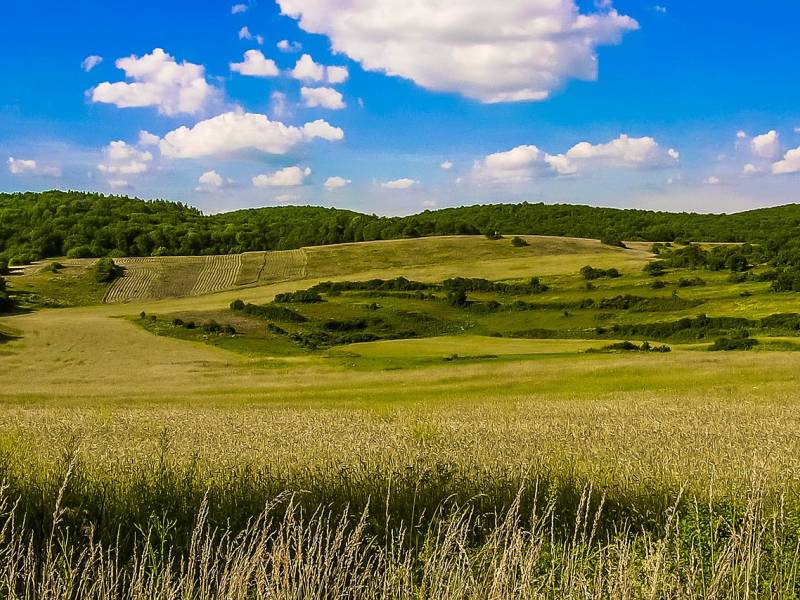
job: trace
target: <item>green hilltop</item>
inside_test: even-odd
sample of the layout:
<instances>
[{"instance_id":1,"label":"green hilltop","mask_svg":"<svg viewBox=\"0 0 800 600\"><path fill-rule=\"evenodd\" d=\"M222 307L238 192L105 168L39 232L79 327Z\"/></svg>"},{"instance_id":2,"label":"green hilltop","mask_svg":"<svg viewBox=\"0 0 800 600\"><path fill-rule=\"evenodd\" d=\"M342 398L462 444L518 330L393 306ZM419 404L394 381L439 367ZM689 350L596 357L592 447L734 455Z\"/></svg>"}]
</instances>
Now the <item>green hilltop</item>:
<instances>
[{"instance_id":1,"label":"green hilltop","mask_svg":"<svg viewBox=\"0 0 800 600\"><path fill-rule=\"evenodd\" d=\"M331 208L303 206L270 207L207 215L185 204L163 200L147 201L134 198L70 191L0 194L0 260L19 262L58 256L76 257L227 254L258 250L279 250L329 244L440 235L519 234L595 238L605 240L740 242L768 244L776 251L800 255L793 242L800 237L800 205L787 205L732 214L703 214L605 208L577 205L530 203L477 205L423 212L405 217L384 217Z\"/></svg>"}]
</instances>

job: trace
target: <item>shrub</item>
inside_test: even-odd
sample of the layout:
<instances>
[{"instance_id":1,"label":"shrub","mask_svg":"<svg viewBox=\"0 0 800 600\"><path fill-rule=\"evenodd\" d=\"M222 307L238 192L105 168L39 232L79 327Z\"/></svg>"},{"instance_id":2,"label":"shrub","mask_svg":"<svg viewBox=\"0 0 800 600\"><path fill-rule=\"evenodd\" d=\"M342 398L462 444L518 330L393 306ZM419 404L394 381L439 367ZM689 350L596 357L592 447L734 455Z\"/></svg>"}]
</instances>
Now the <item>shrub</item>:
<instances>
[{"instance_id":1,"label":"shrub","mask_svg":"<svg viewBox=\"0 0 800 600\"><path fill-rule=\"evenodd\" d=\"M90 258L94 256L91 249L89 245L82 245L74 247L68 250L67 255L68 258Z\"/></svg>"},{"instance_id":2,"label":"shrub","mask_svg":"<svg viewBox=\"0 0 800 600\"><path fill-rule=\"evenodd\" d=\"M524 239L518 236L516 236L512 238L511 242L512 246L517 247L517 248L529 246L529 243Z\"/></svg>"},{"instance_id":3,"label":"shrub","mask_svg":"<svg viewBox=\"0 0 800 600\"><path fill-rule=\"evenodd\" d=\"M123 274L124 269L116 264L113 259L106 257L97 260L93 267L95 280L99 283L108 283L113 281Z\"/></svg>"},{"instance_id":4,"label":"shrub","mask_svg":"<svg viewBox=\"0 0 800 600\"><path fill-rule=\"evenodd\" d=\"M236 335L237 331L232 325L228 324L227 324L223 326L223 332L225 335L229 335L233 336Z\"/></svg>"},{"instance_id":5,"label":"shrub","mask_svg":"<svg viewBox=\"0 0 800 600\"><path fill-rule=\"evenodd\" d=\"M714 343L709 347L709 351L726 351L749 350L758 344L757 340L749 337L749 333L745 332L729 337L723 337L716 339Z\"/></svg>"},{"instance_id":6,"label":"shrub","mask_svg":"<svg viewBox=\"0 0 800 600\"><path fill-rule=\"evenodd\" d=\"M661 277L666 273L667 265L666 261L660 260L655 260L657 261L652 261L646 264L643 271L649 275L655 277Z\"/></svg>"},{"instance_id":7,"label":"shrub","mask_svg":"<svg viewBox=\"0 0 800 600\"><path fill-rule=\"evenodd\" d=\"M35 254L31 252L25 252L16 255L11 258L8 264L13 266L16 265L27 265L32 263L36 261L39 257Z\"/></svg>"},{"instance_id":8,"label":"shrub","mask_svg":"<svg viewBox=\"0 0 800 600\"><path fill-rule=\"evenodd\" d=\"M235 299L230 305L230 309L236 311L242 311L245 307L245 303L244 301L240 299Z\"/></svg>"},{"instance_id":9,"label":"shrub","mask_svg":"<svg viewBox=\"0 0 800 600\"><path fill-rule=\"evenodd\" d=\"M261 305L257 305L250 303L244 303L241 299L231 303L231 308L235 310L256 318L267 319L278 321L299 323L306 322L308 319L304 316L291 309L273 304Z\"/></svg>"},{"instance_id":10,"label":"shrub","mask_svg":"<svg viewBox=\"0 0 800 600\"><path fill-rule=\"evenodd\" d=\"M683 288L687 287L702 286L706 286L706 281L698 277L692 278L681 278L678 283L678 287Z\"/></svg>"},{"instance_id":11,"label":"shrub","mask_svg":"<svg viewBox=\"0 0 800 600\"><path fill-rule=\"evenodd\" d=\"M184 321L182 319L178 318L174 318L172 321L172 325L177 327L181 327L184 325Z\"/></svg>"},{"instance_id":12,"label":"shrub","mask_svg":"<svg viewBox=\"0 0 800 600\"><path fill-rule=\"evenodd\" d=\"M590 281L602 278L617 278L621 276L621 273L615 268L605 269L607 270L592 267L587 265L581 268L580 272L585 280Z\"/></svg>"},{"instance_id":13,"label":"shrub","mask_svg":"<svg viewBox=\"0 0 800 600\"><path fill-rule=\"evenodd\" d=\"M666 287L666 283L664 281L660 280L655 280L650 284L650 288L655 289L662 289Z\"/></svg>"},{"instance_id":14,"label":"shrub","mask_svg":"<svg viewBox=\"0 0 800 600\"><path fill-rule=\"evenodd\" d=\"M615 237L605 238L601 240L601 243L605 245L627 249L627 247L622 240Z\"/></svg>"},{"instance_id":15,"label":"shrub","mask_svg":"<svg viewBox=\"0 0 800 600\"><path fill-rule=\"evenodd\" d=\"M7 259L3 258L0 258L0 276L4 275L8 273L8 263Z\"/></svg>"},{"instance_id":16,"label":"shrub","mask_svg":"<svg viewBox=\"0 0 800 600\"><path fill-rule=\"evenodd\" d=\"M187 323L186 321L185 328L191 330L192 330L196 328L196 325L194 321L188 321Z\"/></svg>"},{"instance_id":17,"label":"shrub","mask_svg":"<svg viewBox=\"0 0 800 600\"><path fill-rule=\"evenodd\" d=\"M487 239L492 240L498 240L503 239L503 236L496 229L492 228L486 230L484 234Z\"/></svg>"},{"instance_id":18,"label":"shrub","mask_svg":"<svg viewBox=\"0 0 800 600\"><path fill-rule=\"evenodd\" d=\"M146 312L142 311L143 312L140 312L139 317L142 321L143 320L147 317Z\"/></svg>"},{"instance_id":19,"label":"shrub","mask_svg":"<svg viewBox=\"0 0 800 600\"><path fill-rule=\"evenodd\" d=\"M294 303L309 304L323 302L323 298L318 292L311 290L301 290L293 292L282 293L275 296L274 303Z\"/></svg>"},{"instance_id":20,"label":"shrub","mask_svg":"<svg viewBox=\"0 0 800 600\"><path fill-rule=\"evenodd\" d=\"M467 291L463 288L455 288L448 291L447 298L447 302L449 306L460 308L466 306L468 302L467 297Z\"/></svg>"}]
</instances>

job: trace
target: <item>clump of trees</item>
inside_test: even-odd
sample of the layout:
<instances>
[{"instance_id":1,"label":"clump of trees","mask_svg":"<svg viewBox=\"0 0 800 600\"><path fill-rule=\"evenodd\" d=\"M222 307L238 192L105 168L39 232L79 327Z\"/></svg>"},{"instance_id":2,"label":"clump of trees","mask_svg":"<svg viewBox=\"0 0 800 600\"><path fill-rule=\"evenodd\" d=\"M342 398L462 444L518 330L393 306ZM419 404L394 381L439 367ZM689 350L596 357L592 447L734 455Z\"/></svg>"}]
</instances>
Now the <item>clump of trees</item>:
<instances>
[{"instance_id":1,"label":"clump of trees","mask_svg":"<svg viewBox=\"0 0 800 600\"><path fill-rule=\"evenodd\" d=\"M653 277L660 277L666 274L667 268L667 262L663 260L658 260L649 262L644 266L643 271L649 275Z\"/></svg>"},{"instance_id":2,"label":"clump of trees","mask_svg":"<svg viewBox=\"0 0 800 600\"><path fill-rule=\"evenodd\" d=\"M274 301L275 303L302 304L310 304L323 302L323 298L317 291L311 290L298 290L298 291L276 294Z\"/></svg>"},{"instance_id":3,"label":"clump of trees","mask_svg":"<svg viewBox=\"0 0 800 600\"><path fill-rule=\"evenodd\" d=\"M612 352L617 351L655 353L667 353L671 352L671 348L667 345L653 346L645 340L641 345L636 345L635 343L628 341L619 342L604 346L600 351ZM591 349L588 352L596 352L599 350Z\"/></svg>"},{"instance_id":4,"label":"clump of trees","mask_svg":"<svg viewBox=\"0 0 800 600\"><path fill-rule=\"evenodd\" d=\"M621 273L615 268L604 269L596 268L588 265L581 268L580 272L585 280L590 281L602 278L617 278L621 277Z\"/></svg>"},{"instance_id":5,"label":"clump of trees","mask_svg":"<svg viewBox=\"0 0 800 600\"><path fill-rule=\"evenodd\" d=\"M113 259L108 257L105 257L98 260L93 266L94 278L99 283L109 283L122 276L124 272L123 268L115 263Z\"/></svg>"},{"instance_id":6,"label":"clump of trees","mask_svg":"<svg viewBox=\"0 0 800 600\"><path fill-rule=\"evenodd\" d=\"M305 316L289 308L273 304L259 305L247 303L239 299L233 301L230 305L231 310L243 313L256 318L265 319L282 322L303 323L309 320Z\"/></svg>"},{"instance_id":7,"label":"clump of trees","mask_svg":"<svg viewBox=\"0 0 800 600\"><path fill-rule=\"evenodd\" d=\"M750 333L746 330L742 330L728 337L721 337L715 340L713 344L709 347L709 351L726 351L749 350L758 345L758 340L750 337Z\"/></svg>"}]
</instances>

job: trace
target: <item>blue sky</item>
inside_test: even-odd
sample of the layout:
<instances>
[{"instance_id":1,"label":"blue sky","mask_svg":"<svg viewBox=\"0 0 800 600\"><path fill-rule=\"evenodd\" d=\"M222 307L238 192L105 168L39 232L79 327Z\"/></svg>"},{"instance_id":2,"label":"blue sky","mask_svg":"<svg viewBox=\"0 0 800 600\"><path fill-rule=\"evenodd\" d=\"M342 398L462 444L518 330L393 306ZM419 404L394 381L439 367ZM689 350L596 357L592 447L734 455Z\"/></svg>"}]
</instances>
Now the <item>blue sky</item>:
<instances>
[{"instance_id":1,"label":"blue sky","mask_svg":"<svg viewBox=\"0 0 800 600\"><path fill-rule=\"evenodd\" d=\"M80 189L184 201L211 212L243 207L300 204L338 206L377 214L404 214L430 208L482 202L541 201L708 212L726 212L798 201L800 178L800 52L795 41L800 4L786 0L757 6L750 2L675 2L539 0L264 0L249 2L168 2L107 3L83 0L79 3L50 2L8 3L2 8L0 70L0 190Z\"/></svg>"}]
</instances>

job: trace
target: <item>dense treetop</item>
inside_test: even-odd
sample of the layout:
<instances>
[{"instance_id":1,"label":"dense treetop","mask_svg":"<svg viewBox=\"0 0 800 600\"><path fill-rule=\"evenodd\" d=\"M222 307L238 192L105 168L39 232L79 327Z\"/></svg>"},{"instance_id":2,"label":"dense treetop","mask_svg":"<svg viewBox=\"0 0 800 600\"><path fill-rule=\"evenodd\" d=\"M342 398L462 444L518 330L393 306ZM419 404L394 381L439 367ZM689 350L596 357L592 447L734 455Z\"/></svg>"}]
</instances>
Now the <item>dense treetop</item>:
<instances>
[{"instance_id":1,"label":"dense treetop","mask_svg":"<svg viewBox=\"0 0 800 600\"><path fill-rule=\"evenodd\" d=\"M344 210L316 207L271 207L204 216L198 209L177 202L143 200L92 193L53 191L38 193L0 194L0 260L20 261L67 255L77 257L223 254L257 250L291 249L302 246L408 237L488 233L554 235L606 239L660 241L756 242L771 246L774 252L800 256L793 243L800 238L800 205L788 205L727 215L660 212L589 207L579 205L511 204L483 205L428 211L405 217L381 217ZM796 264L800 261L784 260Z\"/></svg>"}]
</instances>

